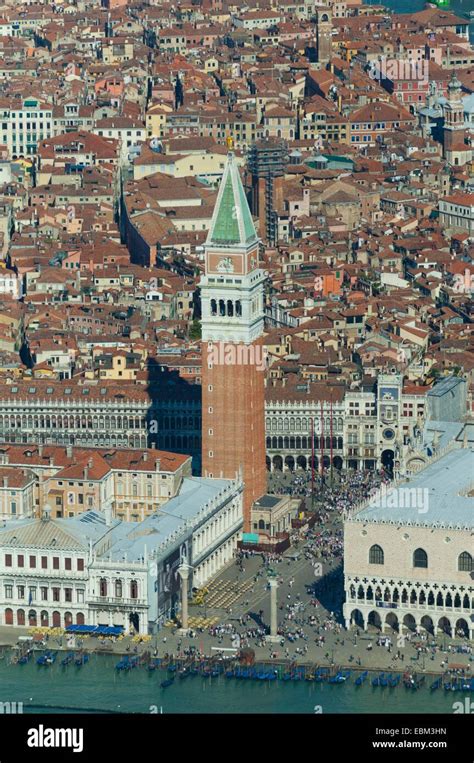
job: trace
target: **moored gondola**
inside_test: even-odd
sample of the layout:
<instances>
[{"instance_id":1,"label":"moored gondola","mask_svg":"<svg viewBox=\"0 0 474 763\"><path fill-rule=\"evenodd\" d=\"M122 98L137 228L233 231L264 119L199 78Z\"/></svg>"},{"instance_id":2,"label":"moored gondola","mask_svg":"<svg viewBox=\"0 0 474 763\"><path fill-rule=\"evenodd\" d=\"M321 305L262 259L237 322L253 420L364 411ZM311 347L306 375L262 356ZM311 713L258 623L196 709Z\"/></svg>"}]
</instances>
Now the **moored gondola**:
<instances>
[{"instance_id":1,"label":"moored gondola","mask_svg":"<svg viewBox=\"0 0 474 763\"><path fill-rule=\"evenodd\" d=\"M356 678L355 683L356 686L361 686L364 682L366 679L368 675L368 671L364 671L363 673Z\"/></svg>"}]
</instances>

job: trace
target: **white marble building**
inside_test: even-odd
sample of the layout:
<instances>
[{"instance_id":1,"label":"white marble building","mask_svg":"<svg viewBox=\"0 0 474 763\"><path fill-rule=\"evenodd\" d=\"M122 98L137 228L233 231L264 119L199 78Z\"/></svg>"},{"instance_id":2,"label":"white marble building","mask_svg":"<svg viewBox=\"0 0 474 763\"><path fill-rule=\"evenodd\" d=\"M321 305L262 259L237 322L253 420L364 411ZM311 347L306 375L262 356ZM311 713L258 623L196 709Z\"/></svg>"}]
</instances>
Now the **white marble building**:
<instances>
[{"instance_id":1,"label":"white marble building","mask_svg":"<svg viewBox=\"0 0 474 763\"><path fill-rule=\"evenodd\" d=\"M112 518L110 512L88 511L74 518L52 519L47 511L41 519L22 519L5 522L0 531L0 624L24 627L43 626L66 626L72 624L101 625L119 625L128 630L132 622L141 634L153 632L180 609L180 580L177 569L183 561L190 564L194 570L188 581L189 590L204 583L216 574L231 560L242 529L242 482L217 479L185 478L178 495L142 522L124 522Z\"/></svg>"},{"instance_id":2,"label":"white marble building","mask_svg":"<svg viewBox=\"0 0 474 763\"><path fill-rule=\"evenodd\" d=\"M463 447L457 442L442 455L433 458L407 481L392 484L386 495L378 495L346 517L344 524L344 583L346 600L343 611L347 628L354 624L364 628L373 625L384 630L402 632L425 630L433 634L462 634L470 639L474 639L474 547L473 542L474 520L474 450L465 438Z\"/></svg>"}]
</instances>

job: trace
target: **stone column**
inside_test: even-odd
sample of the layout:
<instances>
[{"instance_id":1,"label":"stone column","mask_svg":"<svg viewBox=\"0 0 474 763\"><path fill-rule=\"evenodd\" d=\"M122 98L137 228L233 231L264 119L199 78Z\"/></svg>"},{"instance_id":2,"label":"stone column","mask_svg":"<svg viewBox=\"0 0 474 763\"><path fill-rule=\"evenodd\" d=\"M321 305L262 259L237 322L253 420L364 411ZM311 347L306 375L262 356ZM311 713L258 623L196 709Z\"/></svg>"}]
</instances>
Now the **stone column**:
<instances>
[{"instance_id":1,"label":"stone column","mask_svg":"<svg viewBox=\"0 0 474 763\"><path fill-rule=\"evenodd\" d=\"M279 642L281 637L277 635L277 594L278 582L276 578L269 578L270 590L270 635L266 637L266 640L272 643Z\"/></svg>"},{"instance_id":2,"label":"stone column","mask_svg":"<svg viewBox=\"0 0 474 763\"><path fill-rule=\"evenodd\" d=\"M181 627L180 632L185 636L188 632L188 581L190 570L191 568L187 565L181 565L178 569L181 579Z\"/></svg>"}]
</instances>

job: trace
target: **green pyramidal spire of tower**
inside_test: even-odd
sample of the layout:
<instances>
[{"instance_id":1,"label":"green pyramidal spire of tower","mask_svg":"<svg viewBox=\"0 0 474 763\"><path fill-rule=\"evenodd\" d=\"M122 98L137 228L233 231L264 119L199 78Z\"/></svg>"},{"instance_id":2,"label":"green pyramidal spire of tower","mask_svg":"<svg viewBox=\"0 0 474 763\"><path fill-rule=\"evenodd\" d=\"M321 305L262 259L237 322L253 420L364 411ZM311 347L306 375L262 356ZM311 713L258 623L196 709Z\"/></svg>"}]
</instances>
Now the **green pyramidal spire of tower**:
<instances>
[{"instance_id":1,"label":"green pyramidal spire of tower","mask_svg":"<svg viewBox=\"0 0 474 763\"><path fill-rule=\"evenodd\" d=\"M218 246L247 246L255 242L258 238L233 153L229 153L221 182L206 244Z\"/></svg>"}]
</instances>

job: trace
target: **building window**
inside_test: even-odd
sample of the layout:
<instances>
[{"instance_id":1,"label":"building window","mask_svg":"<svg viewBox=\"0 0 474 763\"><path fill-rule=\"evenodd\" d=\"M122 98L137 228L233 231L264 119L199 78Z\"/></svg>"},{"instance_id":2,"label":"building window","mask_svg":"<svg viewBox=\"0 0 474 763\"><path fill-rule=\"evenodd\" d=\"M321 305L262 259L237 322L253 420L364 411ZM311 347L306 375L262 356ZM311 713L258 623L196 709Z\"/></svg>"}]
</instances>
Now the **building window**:
<instances>
[{"instance_id":1,"label":"building window","mask_svg":"<svg viewBox=\"0 0 474 763\"><path fill-rule=\"evenodd\" d=\"M59 557L53 557L53 569L59 569Z\"/></svg>"},{"instance_id":2,"label":"building window","mask_svg":"<svg viewBox=\"0 0 474 763\"><path fill-rule=\"evenodd\" d=\"M130 596L133 600L134 599L138 598L138 584L136 580L132 580L130 584Z\"/></svg>"},{"instance_id":3,"label":"building window","mask_svg":"<svg viewBox=\"0 0 474 763\"><path fill-rule=\"evenodd\" d=\"M413 566L416 568L428 568L428 560L427 553L423 549L419 548L414 551L413 557Z\"/></svg>"},{"instance_id":4,"label":"building window","mask_svg":"<svg viewBox=\"0 0 474 763\"><path fill-rule=\"evenodd\" d=\"M46 601L48 598L48 588L46 587L41 587L40 589L41 595L41 599L42 601Z\"/></svg>"},{"instance_id":5,"label":"building window","mask_svg":"<svg viewBox=\"0 0 474 763\"><path fill-rule=\"evenodd\" d=\"M17 593L18 599L24 599L25 595L25 588L23 585L19 585L18 587L17 585Z\"/></svg>"},{"instance_id":6,"label":"building window","mask_svg":"<svg viewBox=\"0 0 474 763\"><path fill-rule=\"evenodd\" d=\"M30 556L29 559L29 564L30 568L36 568L36 557L34 556Z\"/></svg>"},{"instance_id":7,"label":"building window","mask_svg":"<svg viewBox=\"0 0 474 763\"><path fill-rule=\"evenodd\" d=\"M373 564L384 565L384 553L382 548L378 545L373 545L369 551L369 563Z\"/></svg>"},{"instance_id":8,"label":"building window","mask_svg":"<svg viewBox=\"0 0 474 763\"><path fill-rule=\"evenodd\" d=\"M48 566L47 561L48 561L46 556L42 556L41 559L41 568L43 569L47 569Z\"/></svg>"},{"instance_id":9,"label":"building window","mask_svg":"<svg viewBox=\"0 0 474 763\"><path fill-rule=\"evenodd\" d=\"M458 558L458 570L465 572L470 572L474 570L472 556L467 552L462 552Z\"/></svg>"},{"instance_id":10,"label":"building window","mask_svg":"<svg viewBox=\"0 0 474 763\"><path fill-rule=\"evenodd\" d=\"M60 588L56 587L53 587L52 590L52 595L53 601L58 602L60 601Z\"/></svg>"},{"instance_id":11,"label":"building window","mask_svg":"<svg viewBox=\"0 0 474 763\"><path fill-rule=\"evenodd\" d=\"M72 562L71 558L65 558L65 570L71 570L72 568Z\"/></svg>"},{"instance_id":12,"label":"building window","mask_svg":"<svg viewBox=\"0 0 474 763\"><path fill-rule=\"evenodd\" d=\"M107 596L107 582L105 579L101 579L99 583L99 595L104 597Z\"/></svg>"},{"instance_id":13,"label":"building window","mask_svg":"<svg viewBox=\"0 0 474 763\"><path fill-rule=\"evenodd\" d=\"M10 599L13 598L13 586L11 585L5 585L5 597L6 599Z\"/></svg>"},{"instance_id":14,"label":"building window","mask_svg":"<svg viewBox=\"0 0 474 763\"><path fill-rule=\"evenodd\" d=\"M24 556L22 555L18 555L17 560L17 565L19 568L23 568L24 566Z\"/></svg>"},{"instance_id":15,"label":"building window","mask_svg":"<svg viewBox=\"0 0 474 763\"><path fill-rule=\"evenodd\" d=\"M6 554L5 557L5 566L8 567L12 567L12 555L10 554Z\"/></svg>"},{"instance_id":16,"label":"building window","mask_svg":"<svg viewBox=\"0 0 474 763\"><path fill-rule=\"evenodd\" d=\"M77 559L77 570L80 571L84 571L84 559Z\"/></svg>"},{"instance_id":17,"label":"building window","mask_svg":"<svg viewBox=\"0 0 474 763\"><path fill-rule=\"evenodd\" d=\"M72 602L72 588L65 588L65 601L68 602Z\"/></svg>"}]
</instances>

